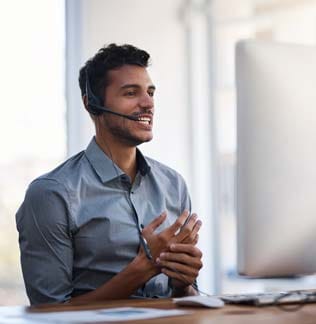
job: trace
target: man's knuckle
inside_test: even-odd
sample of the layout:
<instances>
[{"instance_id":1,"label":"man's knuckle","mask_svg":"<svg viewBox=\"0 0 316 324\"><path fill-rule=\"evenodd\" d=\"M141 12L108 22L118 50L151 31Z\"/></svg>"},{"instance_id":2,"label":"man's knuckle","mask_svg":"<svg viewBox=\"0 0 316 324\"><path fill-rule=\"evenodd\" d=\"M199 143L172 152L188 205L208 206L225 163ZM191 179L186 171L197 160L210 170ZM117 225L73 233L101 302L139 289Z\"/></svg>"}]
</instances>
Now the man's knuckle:
<instances>
[{"instance_id":1,"label":"man's knuckle","mask_svg":"<svg viewBox=\"0 0 316 324\"><path fill-rule=\"evenodd\" d=\"M190 241L193 242L195 241L196 237L192 232L189 237Z\"/></svg>"},{"instance_id":2,"label":"man's knuckle","mask_svg":"<svg viewBox=\"0 0 316 324\"><path fill-rule=\"evenodd\" d=\"M203 254L202 256L202 252L198 247L194 246L193 245L194 252L193 252L196 257L201 258L202 258Z\"/></svg>"},{"instance_id":3,"label":"man's knuckle","mask_svg":"<svg viewBox=\"0 0 316 324\"><path fill-rule=\"evenodd\" d=\"M197 270L196 268L194 271L194 274L193 274L195 278L198 276L199 272L198 268Z\"/></svg>"}]
</instances>

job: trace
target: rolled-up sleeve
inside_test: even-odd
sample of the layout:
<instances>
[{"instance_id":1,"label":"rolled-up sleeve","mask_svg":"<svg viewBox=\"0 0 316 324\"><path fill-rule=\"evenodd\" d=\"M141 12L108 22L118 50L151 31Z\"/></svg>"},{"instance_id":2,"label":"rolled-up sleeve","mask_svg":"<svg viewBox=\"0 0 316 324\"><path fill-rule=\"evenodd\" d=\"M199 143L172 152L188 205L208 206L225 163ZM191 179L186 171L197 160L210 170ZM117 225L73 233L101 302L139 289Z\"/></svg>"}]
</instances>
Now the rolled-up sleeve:
<instances>
[{"instance_id":1,"label":"rolled-up sleeve","mask_svg":"<svg viewBox=\"0 0 316 324\"><path fill-rule=\"evenodd\" d=\"M24 201L16 215L17 228L19 233L19 241L21 257L21 263L23 275L27 293L31 304L50 303L64 302L70 298L73 289L72 284L73 251L71 235L70 212L70 203L67 190L64 186L54 180L46 179L41 179L33 182L28 189Z\"/></svg>"}]
</instances>

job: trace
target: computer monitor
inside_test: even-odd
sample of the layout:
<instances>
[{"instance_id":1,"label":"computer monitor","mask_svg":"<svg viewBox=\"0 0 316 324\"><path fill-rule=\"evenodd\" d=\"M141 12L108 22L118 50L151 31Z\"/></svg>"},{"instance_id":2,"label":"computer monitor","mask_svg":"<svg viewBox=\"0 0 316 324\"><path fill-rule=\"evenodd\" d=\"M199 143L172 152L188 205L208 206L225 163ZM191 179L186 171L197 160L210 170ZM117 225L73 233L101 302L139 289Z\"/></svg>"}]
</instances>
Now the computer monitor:
<instances>
[{"instance_id":1,"label":"computer monitor","mask_svg":"<svg viewBox=\"0 0 316 324\"><path fill-rule=\"evenodd\" d=\"M239 42L236 47L237 118L237 267L240 274L252 277L284 277L316 273L316 48L306 46L272 43L264 41L247 40Z\"/></svg>"}]
</instances>

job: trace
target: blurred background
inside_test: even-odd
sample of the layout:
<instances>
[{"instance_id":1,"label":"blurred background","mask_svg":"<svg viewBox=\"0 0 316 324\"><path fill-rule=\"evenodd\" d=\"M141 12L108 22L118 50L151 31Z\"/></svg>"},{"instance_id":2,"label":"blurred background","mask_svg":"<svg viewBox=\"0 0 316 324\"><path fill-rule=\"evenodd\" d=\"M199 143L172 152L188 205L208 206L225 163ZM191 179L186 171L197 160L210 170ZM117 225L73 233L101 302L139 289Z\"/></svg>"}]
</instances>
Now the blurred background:
<instances>
[{"instance_id":1,"label":"blurred background","mask_svg":"<svg viewBox=\"0 0 316 324\"><path fill-rule=\"evenodd\" d=\"M316 0L308 0L139 0L0 0L1 75L0 80L1 103L0 108L0 145L1 149L0 168L0 305L27 304L19 260L18 239L15 224L15 214L24 197L28 185L32 179L50 170L69 156L85 148L93 135L92 123L82 107L77 78L80 66L102 46L112 42L133 44L146 50L152 55L152 64L149 71L157 87L154 141L141 146L144 153L178 170L186 179L192 198L193 206L204 223L199 244L204 254L204 267L200 276L200 288L211 293L228 293L315 287L315 277L281 280L251 280L238 277L236 273L235 194L236 112L234 69L234 46L238 40L248 38L282 41L299 44L316 45Z\"/></svg>"}]
</instances>

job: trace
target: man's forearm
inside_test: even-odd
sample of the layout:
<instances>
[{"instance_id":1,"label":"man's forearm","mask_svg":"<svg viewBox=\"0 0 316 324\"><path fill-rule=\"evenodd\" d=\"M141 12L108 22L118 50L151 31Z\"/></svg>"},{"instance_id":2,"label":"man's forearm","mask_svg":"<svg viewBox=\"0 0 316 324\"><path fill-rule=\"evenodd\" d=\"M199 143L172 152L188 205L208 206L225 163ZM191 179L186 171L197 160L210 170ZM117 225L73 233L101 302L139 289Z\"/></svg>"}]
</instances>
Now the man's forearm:
<instances>
[{"instance_id":1,"label":"man's forearm","mask_svg":"<svg viewBox=\"0 0 316 324\"><path fill-rule=\"evenodd\" d=\"M98 288L91 292L72 298L69 303L73 304L95 302L104 300L117 299L125 299L129 297L134 292L151 278L157 274L158 274L157 268L153 265L150 262L146 257L138 255L128 266L110 280Z\"/></svg>"}]
</instances>

